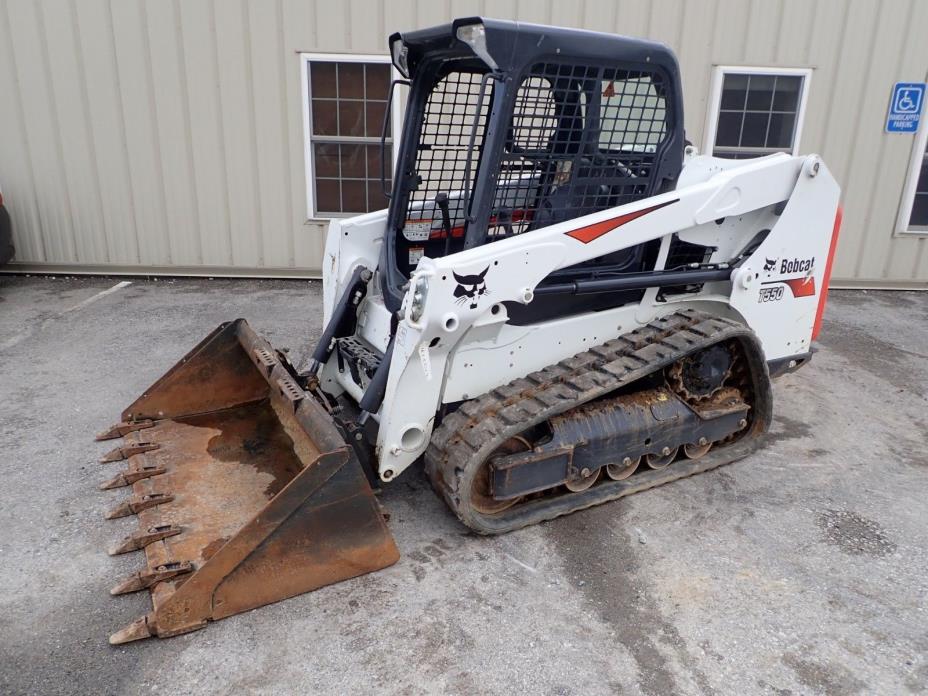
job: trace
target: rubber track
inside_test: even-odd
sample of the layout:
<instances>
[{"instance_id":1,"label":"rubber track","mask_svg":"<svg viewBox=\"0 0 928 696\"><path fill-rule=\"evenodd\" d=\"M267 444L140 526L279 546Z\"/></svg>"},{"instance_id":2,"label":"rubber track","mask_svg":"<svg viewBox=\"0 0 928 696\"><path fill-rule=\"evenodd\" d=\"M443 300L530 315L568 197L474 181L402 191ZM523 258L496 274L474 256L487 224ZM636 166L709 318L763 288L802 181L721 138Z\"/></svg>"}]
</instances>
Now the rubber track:
<instances>
[{"instance_id":1,"label":"rubber track","mask_svg":"<svg viewBox=\"0 0 928 696\"><path fill-rule=\"evenodd\" d=\"M427 472L433 485L465 525L482 534L497 534L544 521L726 464L747 455L759 446L758 436L768 429L772 408L767 368L756 335L742 324L688 308L657 319L625 335L495 389L460 406L434 432L425 455ZM715 448L699 460L680 460L665 469L640 472L625 480L601 482L586 491L532 499L496 515L484 515L469 507L470 482L480 465L503 441L553 416L621 388L695 351L732 338L740 339L750 365L754 390L750 431L733 444Z\"/></svg>"}]
</instances>

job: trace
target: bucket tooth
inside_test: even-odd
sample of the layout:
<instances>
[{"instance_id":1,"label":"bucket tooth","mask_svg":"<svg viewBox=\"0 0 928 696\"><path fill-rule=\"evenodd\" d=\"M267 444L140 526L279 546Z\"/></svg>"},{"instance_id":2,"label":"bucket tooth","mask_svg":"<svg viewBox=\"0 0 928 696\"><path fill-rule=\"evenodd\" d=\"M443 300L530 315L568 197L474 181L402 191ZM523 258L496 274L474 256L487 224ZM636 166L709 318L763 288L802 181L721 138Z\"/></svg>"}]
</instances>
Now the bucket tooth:
<instances>
[{"instance_id":1,"label":"bucket tooth","mask_svg":"<svg viewBox=\"0 0 928 696\"><path fill-rule=\"evenodd\" d=\"M149 626L149 615L145 615L134 621L124 628L110 636L109 641L110 645L117 645L147 638L153 635Z\"/></svg>"},{"instance_id":2,"label":"bucket tooth","mask_svg":"<svg viewBox=\"0 0 928 696\"><path fill-rule=\"evenodd\" d=\"M150 418L136 421L123 421L112 426L108 429L96 435L96 440L99 441L113 439L124 436L132 432L153 427L155 423Z\"/></svg>"},{"instance_id":3,"label":"bucket tooth","mask_svg":"<svg viewBox=\"0 0 928 696\"><path fill-rule=\"evenodd\" d=\"M99 463L107 463L121 461L127 459L133 455L158 449L162 446L156 443L146 442L137 442L120 446L115 448L99 459Z\"/></svg>"},{"instance_id":4,"label":"bucket tooth","mask_svg":"<svg viewBox=\"0 0 928 696\"><path fill-rule=\"evenodd\" d=\"M129 498L111 510L106 515L106 519L114 519L134 514L151 507L174 500L174 495L167 493L153 493L144 495L134 495Z\"/></svg>"},{"instance_id":5,"label":"bucket tooth","mask_svg":"<svg viewBox=\"0 0 928 696\"><path fill-rule=\"evenodd\" d=\"M167 524L150 527L146 529L141 529L126 537L120 542L110 547L108 554L112 556L127 553L133 551L142 549L150 544L182 533L182 528L176 525Z\"/></svg>"},{"instance_id":6,"label":"bucket tooth","mask_svg":"<svg viewBox=\"0 0 928 696\"><path fill-rule=\"evenodd\" d=\"M166 469L161 465L149 463L144 459L142 464L132 465L112 478L100 485L100 490L105 490L128 486L137 481L147 478L165 473Z\"/></svg>"},{"instance_id":7,"label":"bucket tooth","mask_svg":"<svg viewBox=\"0 0 928 696\"><path fill-rule=\"evenodd\" d=\"M119 595L139 591L150 587L158 583L192 571L194 566L188 561L170 561L152 569L135 573L119 583L110 590L110 595Z\"/></svg>"}]
</instances>

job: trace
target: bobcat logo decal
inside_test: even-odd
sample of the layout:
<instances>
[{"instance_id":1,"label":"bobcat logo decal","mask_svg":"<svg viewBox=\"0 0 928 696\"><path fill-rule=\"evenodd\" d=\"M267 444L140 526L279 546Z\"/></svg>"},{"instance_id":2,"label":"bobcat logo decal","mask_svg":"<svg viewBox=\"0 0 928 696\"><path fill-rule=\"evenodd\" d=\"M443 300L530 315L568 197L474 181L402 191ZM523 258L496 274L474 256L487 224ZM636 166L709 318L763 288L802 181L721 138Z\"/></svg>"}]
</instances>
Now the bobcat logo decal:
<instances>
[{"instance_id":1,"label":"bobcat logo decal","mask_svg":"<svg viewBox=\"0 0 928 696\"><path fill-rule=\"evenodd\" d=\"M457 304L463 304L468 303L469 309L476 309L478 297L489 294L489 292L486 286L485 277L489 269L489 265L481 273L473 275L463 275L453 272L453 276L457 283L453 293Z\"/></svg>"},{"instance_id":2,"label":"bobcat logo decal","mask_svg":"<svg viewBox=\"0 0 928 696\"><path fill-rule=\"evenodd\" d=\"M771 271L775 269L778 259L776 258L773 259L765 258L766 262L763 267L765 271Z\"/></svg>"}]
</instances>

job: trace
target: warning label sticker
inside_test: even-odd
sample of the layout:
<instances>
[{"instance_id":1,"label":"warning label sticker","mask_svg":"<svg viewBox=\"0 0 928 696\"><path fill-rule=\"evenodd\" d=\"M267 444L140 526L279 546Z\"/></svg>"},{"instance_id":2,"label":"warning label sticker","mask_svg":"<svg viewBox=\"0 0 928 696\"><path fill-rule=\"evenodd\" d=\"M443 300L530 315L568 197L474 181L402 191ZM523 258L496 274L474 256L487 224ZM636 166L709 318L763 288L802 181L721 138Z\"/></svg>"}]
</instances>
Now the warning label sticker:
<instances>
[{"instance_id":1,"label":"warning label sticker","mask_svg":"<svg viewBox=\"0 0 928 696\"><path fill-rule=\"evenodd\" d=\"M424 253L424 247L411 247L408 253L409 265L413 266L417 265L419 261L422 257Z\"/></svg>"},{"instance_id":2,"label":"warning label sticker","mask_svg":"<svg viewBox=\"0 0 928 696\"><path fill-rule=\"evenodd\" d=\"M406 239L412 241L424 241L428 239L431 231L432 219L413 219L404 221L403 234Z\"/></svg>"}]
</instances>

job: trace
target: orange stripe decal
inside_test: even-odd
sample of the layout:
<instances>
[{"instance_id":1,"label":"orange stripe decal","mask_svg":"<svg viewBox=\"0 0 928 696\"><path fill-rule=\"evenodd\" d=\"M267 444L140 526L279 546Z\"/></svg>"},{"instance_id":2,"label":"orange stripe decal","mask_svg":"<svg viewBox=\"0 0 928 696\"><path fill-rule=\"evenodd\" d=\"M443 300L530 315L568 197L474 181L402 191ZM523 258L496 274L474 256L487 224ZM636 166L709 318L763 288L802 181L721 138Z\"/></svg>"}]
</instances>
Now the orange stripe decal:
<instances>
[{"instance_id":1,"label":"orange stripe decal","mask_svg":"<svg viewBox=\"0 0 928 696\"><path fill-rule=\"evenodd\" d=\"M825 308L833 262L843 216L843 206L839 205L837 209L833 229L823 280L822 286L812 333L812 340L816 340L820 332L822 320Z\"/></svg>"},{"instance_id":2,"label":"orange stripe decal","mask_svg":"<svg viewBox=\"0 0 928 696\"><path fill-rule=\"evenodd\" d=\"M596 223L567 232L566 235L571 237L585 244L589 243L625 224L641 217L649 213L679 201L678 199L659 204L637 211L616 217L602 222Z\"/></svg>"},{"instance_id":3,"label":"orange stripe decal","mask_svg":"<svg viewBox=\"0 0 928 696\"><path fill-rule=\"evenodd\" d=\"M797 298L802 297L815 296L815 281L814 277L810 276L806 278L795 278L781 281L791 289L793 296Z\"/></svg>"}]
</instances>

